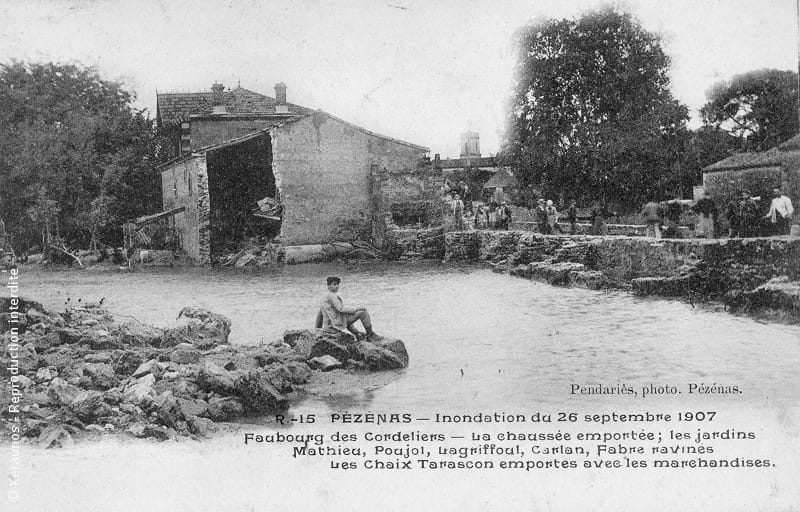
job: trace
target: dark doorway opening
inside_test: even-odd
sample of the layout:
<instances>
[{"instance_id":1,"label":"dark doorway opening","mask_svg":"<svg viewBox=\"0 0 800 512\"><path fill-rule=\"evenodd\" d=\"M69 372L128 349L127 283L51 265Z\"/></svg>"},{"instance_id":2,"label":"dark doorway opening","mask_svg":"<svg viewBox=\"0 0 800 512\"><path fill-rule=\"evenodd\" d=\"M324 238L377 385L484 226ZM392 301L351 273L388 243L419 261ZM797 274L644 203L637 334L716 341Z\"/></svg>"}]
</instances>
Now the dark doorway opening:
<instances>
[{"instance_id":1,"label":"dark doorway opening","mask_svg":"<svg viewBox=\"0 0 800 512\"><path fill-rule=\"evenodd\" d=\"M207 167L209 184L210 206L211 254L215 256L238 251L244 242L253 238L270 240L279 234L282 215L275 179L272 169L272 148L270 135L265 133L253 138L209 151L207 155ZM270 210L271 215L265 215L263 209Z\"/></svg>"}]
</instances>

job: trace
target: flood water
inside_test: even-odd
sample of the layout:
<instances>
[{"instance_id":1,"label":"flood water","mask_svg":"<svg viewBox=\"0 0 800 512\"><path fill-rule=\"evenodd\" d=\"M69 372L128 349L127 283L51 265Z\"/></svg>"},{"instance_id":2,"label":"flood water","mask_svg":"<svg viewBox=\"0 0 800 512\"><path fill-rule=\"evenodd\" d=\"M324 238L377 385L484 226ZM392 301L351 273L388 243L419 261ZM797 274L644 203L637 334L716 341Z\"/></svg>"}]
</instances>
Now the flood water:
<instances>
[{"instance_id":1,"label":"flood water","mask_svg":"<svg viewBox=\"0 0 800 512\"><path fill-rule=\"evenodd\" d=\"M340 275L344 304L368 307L378 333L403 339L412 360L408 369L391 373L384 386L337 395L308 398L293 405L292 413L324 416L332 412L410 412L416 417L445 413L560 411L566 409L587 413L634 410L675 411L676 407L720 410L721 427L753 428L771 440L760 448L774 458L796 446L800 379L800 327L766 323L679 301L636 298L626 293L560 288L490 272L487 268L430 263L396 265L376 264L301 265L253 275L234 270L176 269L133 271L21 271L20 293L58 309L67 301L103 301L109 311L160 326L170 326L183 306L198 305L232 318L231 343L249 344L278 339L285 330L312 326L327 275ZM787 510L800 496L796 488L800 464L792 458L775 474L674 473L661 483L642 473L626 474L624 491L617 476L588 472L577 481L569 474L520 474L452 473L435 480L425 474L340 476L316 463L278 457L262 448L244 448L239 437L223 435L205 443L158 444L108 441L61 451L58 456L33 450L25 467L67 490L31 498L35 485L27 486L29 504L51 508L66 499L99 510L142 510L268 510L264 502L291 503L307 509L323 501L357 497L355 502L331 509L520 510L526 509L571 510L584 507L590 494L594 510L635 510L655 499L676 505L651 510ZM684 394L641 397L571 395L572 384L674 387ZM685 395L688 383L739 386L740 395ZM678 489L701 482L709 489L705 495L676 499ZM589 495L559 492L559 486L587 485ZM310 428L329 434L342 427L320 423ZM103 474L101 490L89 487L97 474ZM159 492L167 478L178 492ZM431 498L420 506L414 494ZM232 489L232 496L220 492L221 486ZM365 492L364 478L373 489ZM752 503L778 505L753 507Z\"/></svg>"},{"instance_id":2,"label":"flood water","mask_svg":"<svg viewBox=\"0 0 800 512\"><path fill-rule=\"evenodd\" d=\"M38 272L22 277L23 294L37 298L52 307L61 308L66 300L103 301L108 310L159 326L171 326L182 306L197 305L232 318L231 343L250 344L279 339L285 330L312 327L327 275L342 276L340 294L347 305L365 304L371 314L377 332L405 340L412 363L393 384L375 392L370 403L348 403L348 407L429 409L446 407L454 402L483 410L487 405L528 406L532 399L564 401L563 390L571 384L640 384L676 385L682 383L737 384L754 396L770 396L771 400L795 399L800 393L800 380L793 378L800 364L800 327L764 323L677 301L637 298L623 292L604 292L556 287L499 274L480 267L460 267L426 264L400 265L385 264L288 266L266 275L199 269L123 272ZM786 383L776 390L775 381Z\"/></svg>"}]
</instances>

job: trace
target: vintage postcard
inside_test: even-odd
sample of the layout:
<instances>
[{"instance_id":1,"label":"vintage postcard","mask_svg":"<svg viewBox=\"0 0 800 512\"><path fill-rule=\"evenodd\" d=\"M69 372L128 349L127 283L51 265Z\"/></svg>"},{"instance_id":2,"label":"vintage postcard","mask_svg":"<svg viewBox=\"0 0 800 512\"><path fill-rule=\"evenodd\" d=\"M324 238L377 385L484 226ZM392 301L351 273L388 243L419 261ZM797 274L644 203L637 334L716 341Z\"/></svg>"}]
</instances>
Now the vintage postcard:
<instances>
[{"instance_id":1,"label":"vintage postcard","mask_svg":"<svg viewBox=\"0 0 800 512\"><path fill-rule=\"evenodd\" d=\"M800 4L794 0L464 1L113 0L0 1L0 329L3 341L0 356L0 510L18 511L257 511L278 509L364 511L800 511L800 381L800 80Z\"/></svg>"}]
</instances>

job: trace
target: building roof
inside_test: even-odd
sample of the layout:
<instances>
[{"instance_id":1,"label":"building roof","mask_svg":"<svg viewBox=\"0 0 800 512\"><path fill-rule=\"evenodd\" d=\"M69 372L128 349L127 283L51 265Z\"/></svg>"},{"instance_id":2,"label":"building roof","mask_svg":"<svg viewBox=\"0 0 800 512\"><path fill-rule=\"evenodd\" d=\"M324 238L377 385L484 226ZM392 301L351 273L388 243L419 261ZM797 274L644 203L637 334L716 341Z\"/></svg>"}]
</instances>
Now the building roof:
<instances>
[{"instance_id":1,"label":"building roof","mask_svg":"<svg viewBox=\"0 0 800 512\"><path fill-rule=\"evenodd\" d=\"M488 180L486 184L484 184L483 188L501 188L516 187L518 184L516 179L512 176L504 169L500 169Z\"/></svg>"},{"instance_id":2,"label":"building roof","mask_svg":"<svg viewBox=\"0 0 800 512\"><path fill-rule=\"evenodd\" d=\"M800 151L800 133L785 142L777 146L777 149L781 151Z\"/></svg>"},{"instance_id":3,"label":"building roof","mask_svg":"<svg viewBox=\"0 0 800 512\"><path fill-rule=\"evenodd\" d=\"M389 141L419 149L422 152L429 152L430 148L394 138L371 131L332 115L322 110L316 110L305 116L286 120L280 123L273 125L272 128L279 128L287 124L295 123L313 115L323 115L336 121L358 130L369 135Z\"/></svg>"},{"instance_id":4,"label":"building roof","mask_svg":"<svg viewBox=\"0 0 800 512\"><path fill-rule=\"evenodd\" d=\"M215 151L223 148L242 143L269 133L271 129L279 128L282 126L300 121L313 115L323 115L373 136L378 137L396 143L413 147L426 152L430 151L429 148L375 133L331 115L321 110L317 110L305 115L291 119L284 120L269 127L260 129L244 135L200 148L187 155L183 155L163 163L156 168L162 171L162 172L176 164L199 156L199 155Z\"/></svg>"},{"instance_id":5,"label":"building roof","mask_svg":"<svg viewBox=\"0 0 800 512\"><path fill-rule=\"evenodd\" d=\"M211 115L213 110L212 98L214 93L210 92L186 93L157 93L157 118L161 125L175 124L186 121L193 115ZM223 102L227 108L227 113L237 115L281 115L275 111L276 99L240 87L222 93ZM288 115L305 115L314 111L312 109L288 103Z\"/></svg>"},{"instance_id":6,"label":"building roof","mask_svg":"<svg viewBox=\"0 0 800 512\"><path fill-rule=\"evenodd\" d=\"M705 172L725 171L752 168L769 167L791 164L795 164L800 158L800 134L781 144L762 152L744 153L736 153L720 161L714 163L702 169Z\"/></svg>"}]
</instances>

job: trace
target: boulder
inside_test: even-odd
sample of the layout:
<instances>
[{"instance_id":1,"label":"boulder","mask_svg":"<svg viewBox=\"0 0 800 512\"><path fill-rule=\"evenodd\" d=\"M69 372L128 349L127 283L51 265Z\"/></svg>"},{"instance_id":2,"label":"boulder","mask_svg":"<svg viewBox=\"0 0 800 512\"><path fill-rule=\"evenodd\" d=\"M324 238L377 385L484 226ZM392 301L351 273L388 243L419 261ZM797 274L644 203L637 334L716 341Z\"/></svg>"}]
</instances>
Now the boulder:
<instances>
[{"instance_id":1,"label":"boulder","mask_svg":"<svg viewBox=\"0 0 800 512\"><path fill-rule=\"evenodd\" d=\"M325 372L342 367L342 362L333 357L329 355L321 355L323 356L314 357L308 361L308 365L313 369L319 370Z\"/></svg>"},{"instance_id":2,"label":"boulder","mask_svg":"<svg viewBox=\"0 0 800 512\"><path fill-rule=\"evenodd\" d=\"M153 401L155 407L156 417L160 424L173 428L177 428L179 421L183 420L184 416L182 410L174 396L170 391L165 391L156 397Z\"/></svg>"},{"instance_id":3,"label":"boulder","mask_svg":"<svg viewBox=\"0 0 800 512\"><path fill-rule=\"evenodd\" d=\"M120 325L115 329L114 333L120 340L123 346L160 346L163 334L163 330L152 326L133 321L129 321Z\"/></svg>"},{"instance_id":4,"label":"boulder","mask_svg":"<svg viewBox=\"0 0 800 512\"><path fill-rule=\"evenodd\" d=\"M262 413L285 410L288 406L288 401L272 383L273 378L264 369L251 370L237 378L235 386L236 395L240 398L246 414Z\"/></svg>"},{"instance_id":5,"label":"boulder","mask_svg":"<svg viewBox=\"0 0 800 512\"><path fill-rule=\"evenodd\" d=\"M315 334L315 340L307 357L312 358L324 355L329 355L341 361L344 361L353 356L356 350L356 340L351 334L335 330L318 330Z\"/></svg>"},{"instance_id":6,"label":"boulder","mask_svg":"<svg viewBox=\"0 0 800 512\"><path fill-rule=\"evenodd\" d=\"M178 397L176 401L181 413L188 420L192 416L201 416L207 413L208 408L208 404L206 401L198 399L188 399Z\"/></svg>"},{"instance_id":7,"label":"boulder","mask_svg":"<svg viewBox=\"0 0 800 512\"><path fill-rule=\"evenodd\" d=\"M138 378L148 374L152 374L157 380L159 378L162 372L161 368L157 360L152 359L148 361L139 365L135 371L130 376L134 378Z\"/></svg>"},{"instance_id":8,"label":"boulder","mask_svg":"<svg viewBox=\"0 0 800 512\"><path fill-rule=\"evenodd\" d=\"M209 392L213 391L225 395L232 394L235 389L235 376L230 372L215 364L207 362L198 373L196 381L200 388Z\"/></svg>"},{"instance_id":9,"label":"boulder","mask_svg":"<svg viewBox=\"0 0 800 512\"><path fill-rule=\"evenodd\" d=\"M603 289L609 286L602 271L588 270L582 271L572 271L569 273L568 282L572 286L596 290Z\"/></svg>"},{"instance_id":10,"label":"boulder","mask_svg":"<svg viewBox=\"0 0 800 512\"><path fill-rule=\"evenodd\" d=\"M533 279L546 282L552 285L565 285L569 284L569 277L571 272L577 272L586 270L585 266L581 263L567 262L553 263L549 261L537 262L529 264L530 275Z\"/></svg>"},{"instance_id":11,"label":"boulder","mask_svg":"<svg viewBox=\"0 0 800 512\"><path fill-rule=\"evenodd\" d=\"M39 437L39 446L45 449L52 448L70 447L74 445L74 441L71 434L64 426L58 425L51 425L42 431Z\"/></svg>"},{"instance_id":12,"label":"boulder","mask_svg":"<svg viewBox=\"0 0 800 512\"><path fill-rule=\"evenodd\" d=\"M148 374L140 378L132 381L125 387L123 394L123 401L129 403L136 404L140 404L144 401L154 396L154 392L153 387L156 381L155 377L151 374Z\"/></svg>"},{"instance_id":13,"label":"boulder","mask_svg":"<svg viewBox=\"0 0 800 512\"><path fill-rule=\"evenodd\" d=\"M235 397L214 397L209 400L207 413L210 418L215 421L229 421L241 416L243 414L244 410L241 400Z\"/></svg>"},{"instance_id":14,"label":"boulder","mask_svg":"<svg viewBox=\"0 0 800 512\"><path fill-rule=\"evenodd\" d=\"M113 359L112 355L108 353L90 353L84 356L84 361L90 363L112 363Z\"/></svg>"},{"instance_id":15,"label":"boulder","mask_svg":"<svg viewBox=\"0 0 800 512\"><path fill-rule=\"evenodd\" d=\"M83 365L83 374L89 378L93 387L97 389L106 390L114 387L119 384L119 379L115 374L111 365L104 363L87 363Z\"/></svg>"},{"instance_id":16,"label":"boulder","mask_svg":"<svg viewBox=\"0 0 800 512\"><path fill-rule=\"evenodd\" d=\"M51 372L51 371L48 367L39 368L36 372L35 380L40 383L47 382L51 381L54 377Z\"/></svg>"},{"instance_id":17,"label":"boulder","mask_svg":"<svg viewBox=\"0 0 800 512\"><path fill-rule=\"evenodd\" d=\"M76 328L66 327L55 330L59 337L62 344L74 344L79 343L81 339L84 335L84 331Z\"/></svg>"},{"instance_id":18,"label":"boulder","mask_svg":"<svg viewBox=\"0 0 800 512\"><path fill-rule=\"evenodd\" d=\"M304 384L308 382L311 376L311 371L307 363L290 361L284 365L289 374L289 376L291 383L296 385L300 384Z\"/></svg>"},{"instance_id":19,"label":"boulder","mask_svg":"<svg viewBox=\"0 0 800 512\"><path fill-rule=\"evenodd\" d=\"M79 388L73 385L69 384L61 378L55 378L50 383L47 390L47 395L50 402L62 405L68 405L82 392Z\"/></svg>"},{"instance_id":20,"label":"boulder","mask_svg":"<svg viewBox=\"0 0 800 512\"><path fill-rule=\"evenodd\" d=\"M187 416L186 421L190 432L201 437L209 437L211 433L217 431L213 421L207 418L196 416Z\"/></svg>"},{"instance_id":21,"label":"boulder","mask_svg":"<svg viewBox=\"0 0 800 512\"><path fill-rule=\"evenodd\" d=\"M210 312L204 309L193 307L186 307L181 310L178 317L178 326L164 332L162 340L162 346L174 346L180 343L187 342L202 350L206 350L222 344L227 344L231 326L231 321L225 316Z\"/></svg>"},{"instance_id":22,"label":"boulder","mask_svg":"<svg viewBox=\"0 0 800 512\"><path fill-rule=\"evenodd\" d=\"M34 347L31 344L25 345L16 344L16 349L15 357L12 358L8 350L9 346L14 347L9 333L3 334L3 346L4 352L0 360L0 377L7 377L13 374L10 369L13 368L18 368L18 374L23 374L37 369L39 365L39 358Z\"/></svg>"},{"instance_id":23,"label":"boulder","mask_svg":"<svg viewBox=\"0 0 800 512\"><path fill-rule=\"evenodd\" d=\"M178 364L184 365L187 364L191 364L199 362L202 356L199 350L191 348L178 347L170 353L169 360Z\"/></svg>"},{"instance_id":24,"label":"boulder","mask_svg":"<svg viewBox=\"0 0 800 512\"><path fill-rule=\"evenodd\" d=\"M69 409L82 421L86 423L91 423L102 417L108 416L112 414L111 408L105 403L103 394L96 391L83 391L69 404Z\"/></svg>"},{"instance_id":25,"label":"boulder","mask_svg":"<svg viewBox=\"0 0 800 512\"><path fill-rule=\"evenodd\" d=\"M397 369L408 367L408 354L403 342L398 339L381 337L373 341L359 341L357 350L358 356L355 360L363 362L367 369L375 371Z\"/></svg>"},{"instance_id":26,"label":"boulder","mask_svg":"<svg viewBox=\"0 0 800 512\"><path fill-rule=\"evenodd\" d=\"M55 332L48 332L50 333L36 335L34 339L33 344L37 351L44 351L50 348L58 346L62 344L60 336Z\"/></svg>"}]
</instances>

